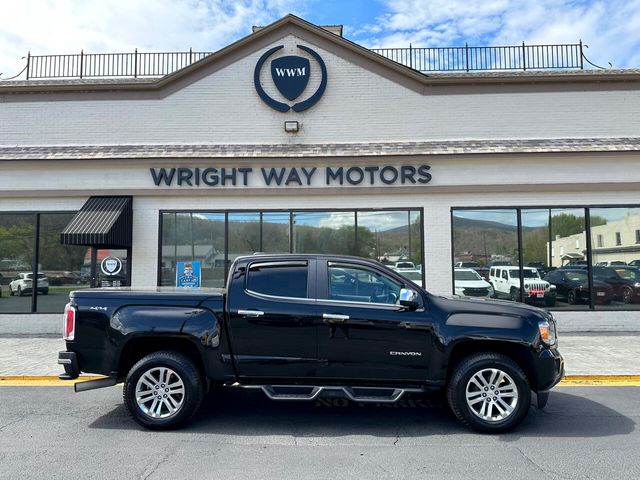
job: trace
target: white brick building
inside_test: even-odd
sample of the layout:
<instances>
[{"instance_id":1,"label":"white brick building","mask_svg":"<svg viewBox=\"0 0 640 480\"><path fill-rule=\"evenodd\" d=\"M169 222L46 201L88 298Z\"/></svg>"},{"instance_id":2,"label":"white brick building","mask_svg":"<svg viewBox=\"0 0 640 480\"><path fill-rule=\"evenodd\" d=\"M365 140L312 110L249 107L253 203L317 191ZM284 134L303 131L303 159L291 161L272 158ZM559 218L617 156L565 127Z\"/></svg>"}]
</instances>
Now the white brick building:
<instances>
[{"instance_id":1,"label":"white brick building","mask_svg":"<svg viewBox=\"0 0 640 480\"><path fill-rule=\"evenodd\" d=\"M178 224L181 215L189 218L191 246L207 243L193 230L208 229L211 247L231 259L234 253L251 253L246 245L233 247L232 222L260 230L259 244L267 251L265 231L275 225L287 232L290 249L299 252L304 226L344 233L353 225L356 244L341 251L380 257L395 247L412 250L411 257L422 263L427 289L438 294L452 294L452 265L455 255L452 221L459 210L468 223L467 235L484 235L483 240L469 240L472 250L518 248L515 258L528 262L528 234L545 226L539 219L527 226L530 211L553 218L557 211L572 211L571 216L586 223L590 208L625 207L633 215L640 203L640 70L591 70L421 74L290 15L192 65L162 78L102 80L74 79L0 82L0 243L4 229L7 246L0 259L17 270L26 263L57 279L50 292L65 296L64 286L86 284L91 255L79 253L71 274L44 257L63 255L50 246L28 255L20 250L13 235L34 223L33 231L46 228L48 211L73 216L91 196L132 196L132 241L126 264L134 288L172 283L176 261L191 260L213 265L211 258L191 259L175 252L184 230ZM294 55L310 60L309 83L300 98L305 99L321 87L320 63L297 45L306 46L318 54L326 66L326 90L317 103L304 111L277 112L260 98L254 84L254 69L265 51L283 45L267 60ZM35 303L28 297L9 297L11 269L0 270L5 277L0 305L0 333L14 329L17 321L24 331L47 331L58 328L57 303L39 293ZM566 306L558 302L561 329L635 329L640 320L635 304ZM275 87L267 61L259 73L259 83L270 98L292 105ZM283 168L290 184L267 185L262 169ZM485 211L497 212L507 243L498 247L495 221L482 216ZM212 184L222 168L236 170L236 184ZM161 168L176 169L171 184L156 180ZM219 272L208 273L212 283L224 277L224 262ZM298 132L285 131L284 122L298 122ZM343 167L343 182L326 175ZM95 262L115 252L95 253ZM307 178L301 168L317 169ZM217 227L224 242L217 247ZM512 210L516 220L503 219ZM300 179L289 177L294 167ZM407 224L397 223L406 214Z\"/></svg>"}]
</instances>

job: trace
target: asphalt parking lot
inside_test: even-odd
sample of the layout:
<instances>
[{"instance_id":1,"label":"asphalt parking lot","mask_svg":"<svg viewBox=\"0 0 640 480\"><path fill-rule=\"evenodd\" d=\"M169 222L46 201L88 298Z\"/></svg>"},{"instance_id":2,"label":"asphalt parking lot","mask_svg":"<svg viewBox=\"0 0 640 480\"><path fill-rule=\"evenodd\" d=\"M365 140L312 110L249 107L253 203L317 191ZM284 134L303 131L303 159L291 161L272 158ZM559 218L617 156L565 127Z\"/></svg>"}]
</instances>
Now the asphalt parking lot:
<instances>
[{"instance_id":1,"label":"asphalt parking lot","mask_svg":"<svg viewBox=\"0 0 640 480\"><path fill-rule=\"evenodd\" d=\"M38 312L43 313L62 313L65 305L69 300L69 289L62 291L57 291L51 290L47 295L39 294L37 298L38 306ZM18 295L10 296L8 288L4 285L0 302L0 313L16 313L20 312L29 313L31 310L31 303L32 299L30 294L19 297Z\"/></svg>"},{"instance_id":2,"label":"asphalt parking lot","mask_svg":"<svg viewBox=\"0 0 640 480\"><path fill-rule=\"evenodd\" d=\"M449 413L440 396L411 396L394 405L367 405L350 403L340 399L288 403L268 401L260 392L229 388L212 393L191 425L182 430L170 432L149 432L139 427L129 419L121 400L120 386L75 395L69 387L0 387L0 478L221 478L225 479L376 478L489 478L494 479L591 478L640 479L640 434L635 426L640 419L640 387L556 387L544 412L532 408L527 419L515 432L494 436L470 433Z\"/></svg>"}]
</instances>

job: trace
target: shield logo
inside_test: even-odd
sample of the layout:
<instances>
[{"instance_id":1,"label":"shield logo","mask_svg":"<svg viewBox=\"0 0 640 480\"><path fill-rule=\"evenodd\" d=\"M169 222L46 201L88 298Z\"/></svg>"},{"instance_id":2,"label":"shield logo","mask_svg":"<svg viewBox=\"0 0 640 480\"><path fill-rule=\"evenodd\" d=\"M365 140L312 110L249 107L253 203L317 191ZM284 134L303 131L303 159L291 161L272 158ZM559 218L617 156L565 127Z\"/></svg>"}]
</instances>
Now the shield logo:
<instances>
[{"instance_id":1,"label":"shield logo","mask_svg":"<svg viewBox=\"0 0 640 480\"><path fill-rule=\"evenodd\" d=\"M101 269L104 274L109 276L118 274L122 267L122 263L120 259L116 257L106 257L101 264Z\"/></svg>"},{"instance_id":2,"label":"shield logo","mask_svg":"<svg viewBox=\"0 0 640 480\"><path fill-rule=\"evenodd\" d=\"M113 273L117 268L118 266L118 262L114 259L108 259L105 263L105 268L109 273Z\"/></svg>"},{"instance_id":3,"label":"shield logo","mask_svg":"<svg viewBox=\"0 0 640 480\"><path fill-rule=\"evenodd\" d=\"M308 59L298 56L285 56L274 59L271 63L271 72L274 83L281 94L289 100L293 100L299 96L304 90L308 83L310 75L310 63Z\"/></svg>"}]
</instances>

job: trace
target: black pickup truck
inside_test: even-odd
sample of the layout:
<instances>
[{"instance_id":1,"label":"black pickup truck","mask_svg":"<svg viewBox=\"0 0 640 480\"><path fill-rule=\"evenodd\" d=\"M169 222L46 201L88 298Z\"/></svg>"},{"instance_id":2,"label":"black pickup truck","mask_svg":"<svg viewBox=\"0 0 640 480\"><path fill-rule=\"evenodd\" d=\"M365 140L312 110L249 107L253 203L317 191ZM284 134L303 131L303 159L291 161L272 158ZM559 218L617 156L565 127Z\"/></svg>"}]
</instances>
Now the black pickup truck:
<instances>
[{"instance_id":1,"label":"black pickup truck","mask_svg":"<svg viewBox=\"0 0 640 480\"><path fill-rule=\"evenodd\" d=\"M432 295L378 262L355 257L283 254L240 257L231 266L226 289L92 289L73 292L65 311L66 350L59 353L58 361L66 369L61 378L76 379L81 372L103 374L106 378L74 384L77 392L124 382L123 397L130 414L140 424L151 429L173 428L193 417L208 389L226 386L258 388L273 400L310 400L325 395L342 395L356 402L395 402L405 393L445 389L449 405L459 420L469 427L486 432L503 432L519 424L530 409L532 391L536 393L538 409L545 406L549 391L564 375L564 361L557 349L556 324L551 314L538 308L502 301L448 298Z\"/></svg>"}]
</instances>

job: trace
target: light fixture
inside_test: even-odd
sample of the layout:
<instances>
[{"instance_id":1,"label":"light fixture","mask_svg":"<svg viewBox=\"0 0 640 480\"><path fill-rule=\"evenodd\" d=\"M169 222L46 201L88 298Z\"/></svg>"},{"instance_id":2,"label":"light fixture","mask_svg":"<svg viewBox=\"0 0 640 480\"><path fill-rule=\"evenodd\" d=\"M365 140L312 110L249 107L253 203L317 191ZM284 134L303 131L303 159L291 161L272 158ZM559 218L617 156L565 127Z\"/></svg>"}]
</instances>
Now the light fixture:
<instances>
[{"instance_id":1,"label":"light fixture","mask_svg":"<svg viewBox=\"0 0 640 480\"><path fill-rule=\"evenodd\" d=\"M299 122L297 121L285 121L284 124L284 128L285 132L294 133L298 132L299 130Z\"/></svg>"}]
</instances>

